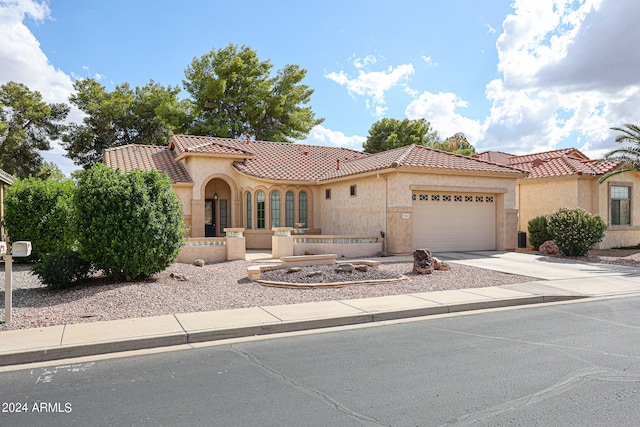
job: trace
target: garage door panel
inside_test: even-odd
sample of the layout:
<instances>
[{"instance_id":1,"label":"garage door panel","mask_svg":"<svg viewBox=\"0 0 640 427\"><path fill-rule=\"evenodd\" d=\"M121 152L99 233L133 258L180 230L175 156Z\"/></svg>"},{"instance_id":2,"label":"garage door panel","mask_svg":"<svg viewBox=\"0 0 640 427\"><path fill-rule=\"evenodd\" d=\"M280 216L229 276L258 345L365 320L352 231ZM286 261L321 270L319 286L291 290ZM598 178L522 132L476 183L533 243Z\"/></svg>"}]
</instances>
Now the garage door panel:
<instances>
[{"instance_id":1,"label":"garage door panel","mask_svg":"<svg viewBox=\"0 0 640 427\"><path fill-rule=\"evenodd\" d=\"M495 203L493 195L485 195L458 193L422 193L414 195L413 208L413 249L428 248L433 252L442 251L491 250L495 250Z\"/></svg>"}]
</instances>

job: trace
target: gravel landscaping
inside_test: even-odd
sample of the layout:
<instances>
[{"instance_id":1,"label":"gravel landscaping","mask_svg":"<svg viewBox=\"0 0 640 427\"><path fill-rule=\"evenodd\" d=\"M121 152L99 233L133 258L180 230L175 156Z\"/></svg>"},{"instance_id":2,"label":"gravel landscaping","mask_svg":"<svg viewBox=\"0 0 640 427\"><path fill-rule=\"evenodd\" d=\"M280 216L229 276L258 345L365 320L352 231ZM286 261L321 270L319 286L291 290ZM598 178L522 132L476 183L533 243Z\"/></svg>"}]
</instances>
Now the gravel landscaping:
<instances>
[{"instance_id":1,"label":"gravel landscaping","mask_svg":"<svg viewBox=\"0 0 640 427\"><path fill-rule=\"evenodd\" d=\"M222 310L258 306L265 306L345 299L362 298L444 290L497 286L530 281L529 277L508 274L455 264L450 271L435 271L430 275L412 275L412 262L381 264L380 271L383 275L407 276L409 280L371 285L352 285L336 288L293 289L264 286L247 280L246 266L261 264L248 261L231 261L202 267L185 264L175 264L148 280L118 283L102 278L96 278L81 286L59 291L49 290L32 274L29 266L14 264L13 283L13 323L9 325L0 324L1 330L42 327L55 325L163 315L190 312ZM579 260L640 267L640 250L610 250L606 251L593 251L586 257ZM0 264L0 319L4 319L4 264Z\"/></svg>"}]
</instances>

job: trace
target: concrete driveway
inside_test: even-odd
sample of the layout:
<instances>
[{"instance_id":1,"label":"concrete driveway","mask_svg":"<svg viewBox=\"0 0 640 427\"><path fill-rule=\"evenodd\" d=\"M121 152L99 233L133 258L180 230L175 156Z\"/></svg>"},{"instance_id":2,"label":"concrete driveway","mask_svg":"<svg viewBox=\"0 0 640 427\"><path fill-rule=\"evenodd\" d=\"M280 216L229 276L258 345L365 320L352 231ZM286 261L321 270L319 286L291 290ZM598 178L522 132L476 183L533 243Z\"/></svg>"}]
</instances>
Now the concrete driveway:
<instances>
[{"instance_id":1,"label":"concrete driveway","mask_svg":"<svg viewBox=\"0 0 640 427\"><path fill-rule=\"evenodd\" d=\"M519 285L520 290L524 285L528 286L528 291L532 291L568 295L605 296L640 292L640 268L603 264L587 263L569 259L540 255L511 252L477 251L479 252L449 252L436 254L441 258L450 262L507 273L528 276L538 280Z\"/></svg>"}]
</instances>

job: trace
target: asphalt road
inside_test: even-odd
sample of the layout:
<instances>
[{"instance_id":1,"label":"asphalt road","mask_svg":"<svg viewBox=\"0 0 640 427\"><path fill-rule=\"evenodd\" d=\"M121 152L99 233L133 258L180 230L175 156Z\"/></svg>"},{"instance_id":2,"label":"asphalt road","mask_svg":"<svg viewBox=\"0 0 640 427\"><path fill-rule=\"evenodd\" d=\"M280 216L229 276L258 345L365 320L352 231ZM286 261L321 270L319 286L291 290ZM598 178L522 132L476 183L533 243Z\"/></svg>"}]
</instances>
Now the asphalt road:
<instances>
[{"instance_id":1,"label":"asphalt road","mask_svg":"<svg viewBox=\"0 0 640 427\"><path fill-rule=\"evenodd\" d=\"M110 425L233 426L335 426L542 425L611 426L640 424L640 297L625 298L480 313L292 337L270 339L150 355L77 363L0 373L0 426Z\"/></svg>"}]
</instances>

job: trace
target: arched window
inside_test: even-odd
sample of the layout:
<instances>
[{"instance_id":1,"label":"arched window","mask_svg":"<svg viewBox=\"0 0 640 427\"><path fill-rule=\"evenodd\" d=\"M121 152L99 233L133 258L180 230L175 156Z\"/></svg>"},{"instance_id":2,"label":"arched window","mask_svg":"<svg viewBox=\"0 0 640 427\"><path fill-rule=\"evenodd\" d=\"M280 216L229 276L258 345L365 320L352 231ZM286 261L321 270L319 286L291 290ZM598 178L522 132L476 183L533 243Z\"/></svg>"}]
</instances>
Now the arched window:
<instances>
[{"instance_id":1,"label":"arched window","mask_svg":"<svg viewBox=\"0 0 640 427\"><path fill-rule=\"evenodd\" d=\"M285 227L294 227L294 193L291 191L287 191L285 198Z\"/></svg>"},{"instance_id":2,"label":"arched window","mask_svg":"<svg viewBox=\"0 0 640 427\"><path fill-rule=\"evenodd\" d=\"M257 221L257 229L265 229L265 193L261 191L256 193L256 199L257 207L256 205Z\"/></svg>"},{"instance_id":3,"label":"arched window","mask_svg":"<svg viewBox=\"0 0 640 427\"><path fill-rule=\"evenodd\" d=\"M252 229L252 196L250 192L246 192L246 229Z\"/></svg>"},{"instance_id":4,"label":"arched window","mask_svg":"<svg viewBox=\"0 0 640 427\"><path fill-rule=\"evenodd\" d=\"M302 228L309 228L307 212L308 208L307 207L307 194L304 190L299 193L299 222L303 224Z\"/></svg>"},{"instance_id":5,"label":"arched window","mask_svg":"<svg viewBox=\"0 0 640 427\"><path fill-rule=\"evenodd\" d=\"M280 227L280 191L273 191L271 194L270 206L271 210L271 227Z\"/></svg>"}]
</instances>

